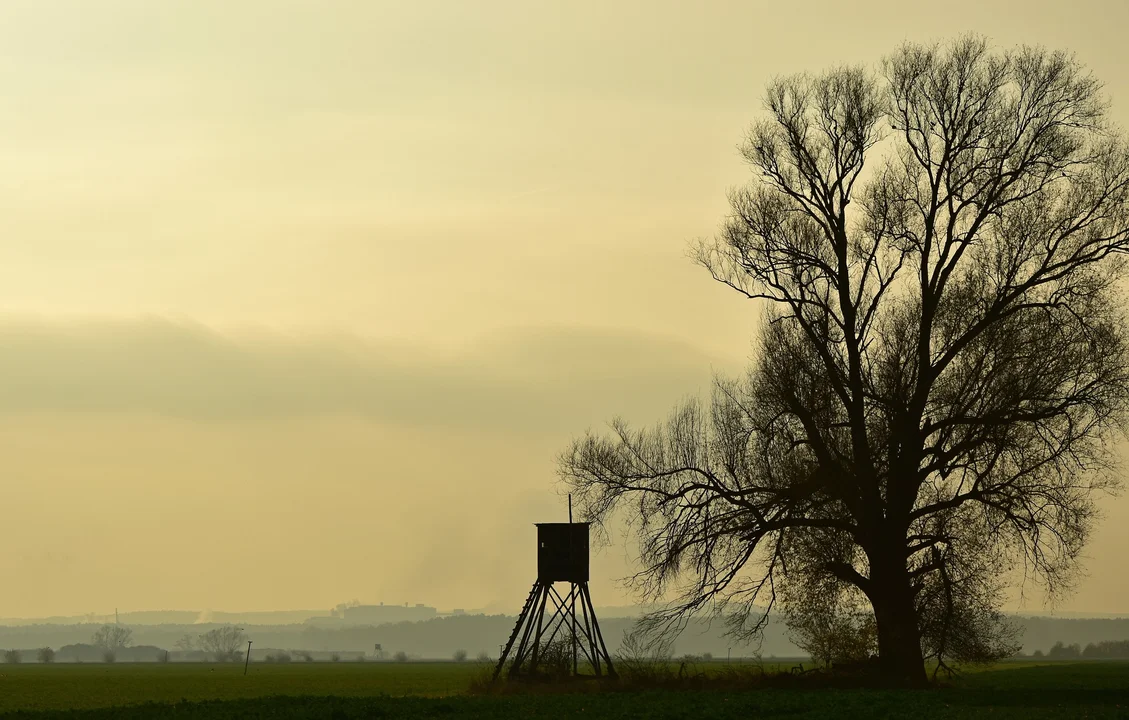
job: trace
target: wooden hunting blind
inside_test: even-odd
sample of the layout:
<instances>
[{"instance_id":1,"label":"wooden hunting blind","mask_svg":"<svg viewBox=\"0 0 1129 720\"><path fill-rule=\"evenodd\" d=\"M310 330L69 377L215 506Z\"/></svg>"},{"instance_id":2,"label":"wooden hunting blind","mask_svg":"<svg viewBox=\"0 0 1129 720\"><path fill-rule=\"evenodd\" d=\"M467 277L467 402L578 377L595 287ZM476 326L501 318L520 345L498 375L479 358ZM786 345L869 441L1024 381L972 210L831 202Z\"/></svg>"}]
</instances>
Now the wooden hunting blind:
<instances>
[{"instance_id":1,"label":"wooden hunting blind","mask_svg":"<svg viewBox=\"0 0 1129 720\"><path fill-rule=\"evenodd\" d=\"M581 677L581 659L597 678L604 675L614 678L616 674L602 636L588 589L589 571L589 523L537 523L537 577L520 613L515 626L502 652L494 672L495 679L500 675L514 650L507 674L512 678L538 676L538 668L552 664L559 668L561 648L565 646L572 675ZM554 583L569 583L568 593L558 592ZM569 514L571 519L571 497Z\"/></svg>"},{"instance_id":2,"label":"wooden hunting blind","mask_svg":"<svg viewBox=\"0 0 1129 720\"><path fill-rule=\"evenodd\" d=\"M537 523L538 550L537 554L538 570L538 580L542 582L557 582L586 583L589 579L589 523Z\"/></svg>"}]
</instances>

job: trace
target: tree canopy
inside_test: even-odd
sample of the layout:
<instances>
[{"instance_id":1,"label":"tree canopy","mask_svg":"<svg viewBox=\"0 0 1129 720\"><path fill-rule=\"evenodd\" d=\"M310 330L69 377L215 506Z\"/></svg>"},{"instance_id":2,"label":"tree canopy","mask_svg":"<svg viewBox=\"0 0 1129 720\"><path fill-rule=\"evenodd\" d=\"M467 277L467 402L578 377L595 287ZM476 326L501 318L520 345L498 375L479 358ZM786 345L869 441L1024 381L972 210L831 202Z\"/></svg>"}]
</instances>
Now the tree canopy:
<instances>
[{"instance_id":1,"label":"tree canopy","mask_svg":"<svg viewBox=\"0 0 1129 720\"><path fill-rule=\"evenodd\" d=\"M754 172L751 183L730 193L731 212L715 238L697 243L693 257L718 280L756 303L762 315L751 368L743 379L718 379L710 401L688 400L657 426L638 430L617 419L610 433L587 433L562 453L558 469L588 518L602 523L617 515L631 524L641 551L635 588L649 599L678 598L648 620L667 625L695 611L722 614L737 634L755 634L775 607L801 626L806 615L872 613L880 667L893 682L921 684L927 657L946 662L990 659L1012 652L1015 639L999 610L1007 582L1038 582L1052 594L1069 589L1097 513L1097 492L1116 489L1113 446L1125 426L1129 378L1122 283L1129 240L1129 153L1119 132L1108 122L1100 85L1069 53L1032 47L998 50L982 37L966 36L944 45L904 44L876 68L846 67L774 80L765 93L765 116L753 125L739 150Z\"/></svg>"}]
</instances>

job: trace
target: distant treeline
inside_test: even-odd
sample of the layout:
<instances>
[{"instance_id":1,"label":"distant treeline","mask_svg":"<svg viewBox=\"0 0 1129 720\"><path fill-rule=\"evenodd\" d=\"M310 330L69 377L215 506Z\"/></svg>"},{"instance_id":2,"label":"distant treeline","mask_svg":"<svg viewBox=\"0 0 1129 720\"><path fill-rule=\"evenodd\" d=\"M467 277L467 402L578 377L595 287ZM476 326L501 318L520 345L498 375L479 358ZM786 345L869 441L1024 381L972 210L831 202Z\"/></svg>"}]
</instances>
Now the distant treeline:
<instances>
[{"instance_id":1,"label":"distant treeline","mask_svg":"<svg viewBox=\"0 0 1129 720\"><path fill-rule=\"evenodd\" d=\"M1037 650L1047 653L1060 641L1068 645L1076 644L1081 648L1091 644L1097 645L1109 641L1121 641L1129 637L1129 618L1097 618L1069 619L1045 617L1018 618L1023 628L1022 644L1024 653L1031 654Z\"/></svg>"},{"instance_id":2,"label":"distant treeline","mask_svg":"<svg viewBox=\"0 0 1129 720\"><path fill-rule=\"evenodd\" d=\"M427 621L348 627L307 624L269 625L242 625L256 650L269 648L325 654L340 653L372 655L378 643L387 657L401 651L414 658L449 658L460 649L473 658L482 653L496 658L516 619L506 615L460 615L440 617ZM1076 656L1070 649L1056 651L1064 657L1090 658L1128 657L1129 619L1067 619L1045 618L1021 618L1023 653L1030 655L1037 651L1047 655L1060 644L1062 648L1078 647ZM731 651L735 658L759 653L765 657L797 657L803 655L788 639L787 629L778 621L769 624L760 645L741 645L724 636L723 622L692 621L673 645L673 653L725 657ZM89 644L98 624L0 626L0 650L11 649L61 648ZM169 650L175 659L195 659L194 655L176 652L185 636L196 637L221 623L201 624L132 625L134 645L155 649L136 652L148 656L159 650ZM634 624L633 618L600 618L604 639L613 653L619 650L624 635ZM82 657L94 657L94 652L82 652ZM67 662L67 657L61 654L57 660ZM127 662L131 653L118 659ZM35 652L25 653L30 660Z\"/></svg>"},{"instance_id":3,"label":"distant treeline","mask_svg":"<svg viewBox=\"0 0 1129 720\"><path fill-rule=\"evenodd\" d=\"M1045 654L1040 650L1034 651L1033 656L1056 660L1066 660L1089 659L1097 660L1112 659L1129 659L1129 639L1119 641L1104 641L1096 643L1089 643L1083 648L1077 643L1066 644L1061 641L1055 643Z\"/></svg>"},{"instance_id":4,"label":"distant treeline","mask_svg":"<svg viewBox=\"0 0 1129 720\"><path fill-rule=\"evenodd\" d=\"M481 654L497 657L517 618L501 615L459 615L418 622L404 622L377 626L327 627L306 624L284 625L241 625L256 648L274 648L322 653L365 653L371 656L378 643L387 657L402 651L415 658L449 658L460 649L473 658ZM0 626L0 649L58 648L89 643L97 625L34 625L11 627ZM695 620L686 628L675 643L675 654L710 654L724 658L731 648L735 657L755 654L757 647L736 643L724 637L721 624ZM138 626L132 626L133 644L175 650L184 636L195 637L218 625L214 624ZM766 656L794 657L801 654L787 639L783 625L773 624L769 628L759 650ZM635 624L632 618L601 618L601 629L610 651L617 652L625 633Z\"/></svg>"}]
</instances>

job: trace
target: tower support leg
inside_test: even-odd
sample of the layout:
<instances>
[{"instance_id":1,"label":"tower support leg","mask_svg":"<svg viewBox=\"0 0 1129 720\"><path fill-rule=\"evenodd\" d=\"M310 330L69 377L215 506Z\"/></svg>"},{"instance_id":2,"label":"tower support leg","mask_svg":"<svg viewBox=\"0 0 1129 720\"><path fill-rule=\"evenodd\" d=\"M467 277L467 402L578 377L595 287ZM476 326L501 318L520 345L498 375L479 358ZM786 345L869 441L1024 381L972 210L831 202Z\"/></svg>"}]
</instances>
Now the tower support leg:
<instances>
[{"instance_id":1,"label":"tower support leg","mask_svg":"<svg viewBox=\"0 0 1129 720\"><path fill-rule=\"evenodd\" d=\"M580 676L579 651L583 651L596 677L616 678L615 670L597 621L587 582L571 582L569 594L562 597L550 583L538 580L533 586L495 668L494 679L499 677L513 651L513 656L507 673L510 678L536 675L538 667L545 657L545 650L561 635L561 641L567 643L567 664L573 676ZM545 614L551 600L552 606L548 619ZM576 613L579 600L580 616Z\"/></svg>"}]
</instances>

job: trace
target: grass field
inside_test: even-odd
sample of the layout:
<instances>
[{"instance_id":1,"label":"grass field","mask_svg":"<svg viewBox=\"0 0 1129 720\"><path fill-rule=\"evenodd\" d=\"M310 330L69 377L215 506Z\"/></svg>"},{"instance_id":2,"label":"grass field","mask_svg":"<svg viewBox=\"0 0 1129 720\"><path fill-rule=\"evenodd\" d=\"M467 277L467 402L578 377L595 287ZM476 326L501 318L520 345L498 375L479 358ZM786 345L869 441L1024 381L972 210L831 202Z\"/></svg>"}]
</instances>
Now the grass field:
<instances>
[{"instance_id":1,"label":"grass field","mask_svg":"<svg viewBox=\"0 0 1129 720\"><path fill-rule=\"evenodd\" d=\"M380 695L432 697L465 693L472 677L484 671L477 664L439 663L322 663L252 664L246 677L242 665L226 664L171 663L42 665L38 664L0 665L0 713L16 710L53 710L106 707L143 702L173 703L188 701L244 699L275 695L329 695L347 697Z\"/></svg>"},{"instance_id":2,"label":"grass field","mask_svg":"<svg viewBox=\"0 0 1129 720\"><path fill-rule=\"evenodd\" d=\"M437 717L506 718L545 717L652 718L845 717L872 718L1129 718L1129 663L1097 662L1067 664L1006 664L964 676L951 687L922 691L768 689L718 692L620 692L472 697L464 694L470 680L484 669L472 664L437 663L301 664L252 666L246 678L235 665L0 665L0 714L5 717L140 718L147 717L208 718L426 718Z\"/></svg>"}]
</instances>

